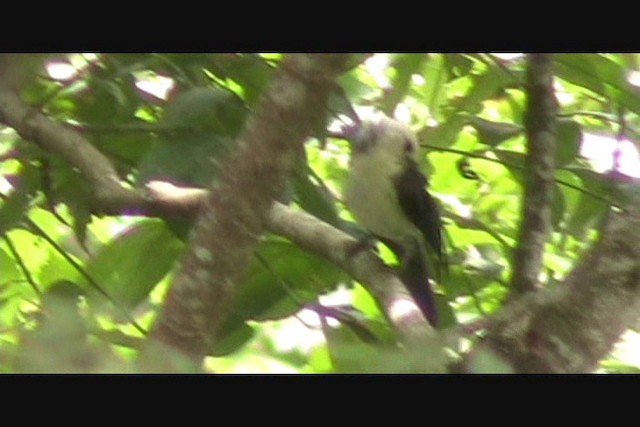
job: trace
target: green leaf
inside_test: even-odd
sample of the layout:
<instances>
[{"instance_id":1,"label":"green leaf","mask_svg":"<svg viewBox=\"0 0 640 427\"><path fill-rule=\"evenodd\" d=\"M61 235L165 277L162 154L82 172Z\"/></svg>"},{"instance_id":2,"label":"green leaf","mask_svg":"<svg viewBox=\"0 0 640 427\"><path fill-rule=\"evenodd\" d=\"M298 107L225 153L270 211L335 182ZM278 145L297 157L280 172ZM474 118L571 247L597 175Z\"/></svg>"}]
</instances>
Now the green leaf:
<instances>
[{"instance_id":1,"label":"green leaf","mask_svg":"<svg viewBox=\"0 0 640 427\"><path fill-rule=\"evenodd\" d=\"M335 289L338 284L348 280L346 274L332 263L302 250L292 243L281 240L270 239L261 243L257 251L259 258L255 256L248 269L246 278L237 296L234 311L239 316L256 320L272 320L287 317L301 309L300 305L316 300L318 295ZM293 293L293 297L288 294L287 290Z\"/></svg>"},{"instance_id":2,"label":"green leaf","mask_svg":"<svg viewBox=\"0 0 640 427\"><path fill-rule=\"evenodd\" d=\"M423 74L426 82L423 96L431 114L438 119L441 119L440 107L446 100L446 94L445 85L448 79L448 71L446 65L445 54L432 54L427 57L428 59L424 66L425 70Z\"/></svg>"},{"instance_id":3,"label":"green leaf","mask_svg":"<svg viewBox=\"0 0 640 427\"><path fill-rule=\"evenodd\" d=\"M337 81L349 100L354 101L359 101L367 96L371 95L375 91L371 86L364 83L353 73L345 73L338 77Z\"/></svg>"},{"instance_id":4,"label":"green leaf","mask_svg":"<svg viewBox=\"0 0 640 427\"><path fill-rule=\"evenodd\" d=\"M89 75L86 81L87 87L83 90L68 94L74 98L76 120L93 125L113 126L132 121L135 112L141 101L136 88L133 76L127 76L127 78L116 78L111 70L101 69L101 71Z\"/></svg>"},{"instance_id":5,"label":"green leaf","mask_svg":"<svg viewBox=\"0 0 640 427\"><path fill-rule=\"evenodd\" d=\"M494 97L499 90L505 86L513 83L513 75L506 72L497 67L490 67L485 73L471 77L473 82L471 87L464 96L451 103L455 110L449 117L448 120L436 127L430 128L425 128L419 135L420 141L424 141L432 145L440 147L449 147L454 144L458 135L462 129L468 122L468 117L478 115L482 110L482 103L487 99Z\"/></svg>"},{"instance_id":6,"label":"green leaf","mask_svg":"<svg viewBox=\"0 0 640 427\"><path fill-rule=\"evenodd\" d=\"M166 128L186 129L190 132L211 135L225 136L235 138L243 127L247 112L243 102L233 92L224 89L207 87L194 87L178 94L168 102L159 125Z\"/></svg>"},{"instance_id":7,"label":"green leaf","mask_svg":"<svg viewBox=\"0 0 640 427\"><path fill-rule=\"evenodd\" d=\"M346 274L329 262L306 252L289 242L281 240L270 239L261 243L255 256L248 267L245 279L239 291L228 319L218 336L221 343L211 350L213 354L220 355L233 351L250 337L245 321L249 319L258 321L283 319L302 309L304 304L316 301L318 295L335 289L337 285L347 280Z\"/></svg>"},{"instance_id":8,"label":"green leaf","mask_svg":"<svg viewBox=\"0 0 640 427\"><path fill-rule=\"evenodd\" d=\"M504 166L505 166L520 185L524 185L524 181L525 177L524 170L527 161L527 157L525 154L517 152L504 150L494 150L494 152L498 158L502 161Z\"/></svg>"},{"instance_id":9,"label":"green leaf","mask_svg":"<svg viewBox=\"0 0 640 427\"><path fill-rule=\"evenodd\" d=\"M5 285L9 282L17 279L22 277L21 272L18 266L16 261L7 253L2 249L0 247L0 271L3 273L0 277L0 288Z\"/></svg>"},{"instance_id":10,"label":"green leaf","mask_svg":"<svg viewBox=\"0 0 640 427\"><path fill-rule=\"evenodd\" d=\"M127 229L98 251L96 255L85 264L86 271L114 300L128 308L132 308L144 300L157 283L172 269L178 256L182 252L183 244L169 231L161 220L149 219L137 223ZM80 275L79 283L91 293L92 288L85 278ZM103 297L97 296L103 301Z\"/></svg>"},{"instance_id":11,"label":"green leaf","mask_svg":"<svg viewBox=\"0 0 640 427\"><path fill-rule=\"evenodd\" d=\"M494 147L501 143L521 134L523 131L522 127L510 123L490 121L476 116L469 117L469 122L476 131L477 132L479 141L484 144Z\"/></svg>"},{"instance_id":12,"label":"green leaf","mask_svg":"<svg viewBox=\"0 0 640 427\"><path fill-rule=\"evenodd\" d=\"M255 336L255 328L252 327L244 323L233 323L231 327L228 326L222 329L217 335L213 345L209 350L208 355L214 357L222 357L230 354L237 350Z\"/></svg>"},{"instance_id":13,"label":"green leaf","mask_svg":"<svg viewBox=\"0 0 640 427\"><path fill-rule=\"evenodd\" d=\"M579 197L578 200L567 221L566 228L567 233L573 236L578 240L583 240L588 230L603 219L608 209L608 204L590 194L582 192ZM591 192L607 198L608 193L606 190L607 186L602 176L592 170L579 168L566 168L582 180L582 186Z\"/></svg>"},{"instance_id":14,"label":"green leaf","mask_svg":"<svg viewBox=\"0 0 640 427\"><path fill-rule=\"evenodd\" d=\"M596 66L594 62L596 55L586 54L556 54L554 58L556 65L555 69L558 77L585 88L589 89L598 94L608 97L607 87L604 81L598 74Z\"/></svg>"},{"instance_id":15,"label":"green leaf","mask_svg":"<svg viewBox=\"0 0 640 427\"><path fill-rule=\"evenodd\" d=\"M475 62L467 56L463 54L444 54L445 65L447 68L447 75L453 77L459 77L467 75L472 69Z\"/></svg>"},{"instance_id":16,"label":"green leaf","mask_svg":"<svg viewBox=\"0 0 640 427\"><path fill-rule=\"evenodd\" d=\"M441 344L438 339L426 339L416 343L407 344L404 348L373 346L363 343L352 330L345 327L332 328L325 325L323 329L333 366L338 373L444 373L446 360L442 351Z\"/></svg>"},{"instance_id":17,"label":"green leaf","mask_svg":"<svg viewBox=\"0 0 640 427\"><path fill-rule=\"evenodd\" d=\"M72 224L74 233L78 241L81 245L85 245L86 235L86 229L91 220L90 205L93 197L92 190L86 179L84 179L81 173L60 159L54 158L50 161L51 167L51 176L53 181L54 191L54 197L56 201L65 203L68 207L73 219Z\"/></svg>"},{"instance_id":18,"label":"green leaf","mask_svg":"<svg viewBox=\"0 0 640 427\"><path fill-rule=\"evenodd\" d=\"M452 301L461 296L477 295L485 288L496 283L493 277L504 268L496 263L488 260L476 260L472 265L466 265L463 267L452 268L445 284L448 299Z\"/></svg>"},{"instance_id":19,"label":"green leaf","mask_svg":"<svg viewBox=\"0 0 640 427\"><path fill-rule=\"evenodd\" d=\"M193 185L208 186L217 174L219 162L228 152L244 123L247 111L240 99L229 91L217 88L196 87L183 92L170 101L158 126L166 129L175 129L174 133L163 135L153 148L149 150L140 163L137 181L140 185L150 179L167 179Z\"/></svg>"},{"instance_id":20,"label":"green leaf","mask_svg":"<svg viewBox=\"0 0 640 427\"><path fill-rule=\"evenodd\" d=\"M33 167L28 166L22 168L19 174L14 177L15 185L14 191L11 192L7 198L1 201L0 210L0 234L1 234L13 228L19 224L23 217L29 209L32 196L38 187L39 181L38 182L39 175L38 171Z\"/></svg>"},{"instance_id":21,"label":"green leaf","mask_svg":"<svg viewBox=\"0 0 640 427\"><path fill-rule=\"evenodd\" d=\"M180 184L187 184L204 187L208 187L217 175L219 168L219 160L227 154L234 143L233 139L223 136L197 134L184 137L173 141L165 140L160 142L146 154L139 167L139 171L136 182L140 185L152 179L168 180Z\"/></svg>"},{"instance_id":22,"label":"green leaf","mask_svg":"<svg viewBox=\"0 0 640 427\"><path fill-rule=\"evenodd\" d=\"M244 92L244 99L248 105L254 105L259 99L271 78L273 74L274 68L267 63L264 59L255 54L226 54L222 55L213 55L212 61L211 72L221 79L229 79L241 86Z\"/></svg>"},{"instance_id":23,"label":"green leaf","mask_svg":"<svg viewBox=\"0 0 640 427\"><path fill-rule=\"evenodd\" d=\"M517 83L519 76L518 72L508 73L498 66L491 66L482 74L472 76L472 86L463 97L451 103L456 106L458 112L466 112L472 115L476 115L480 113L483 107L482 104L485 100L494 98L504 87L514 84L514 77Z\"/></svg>"},{"instance_id":24,"label":"green leaf","mask_svg":"<svg viewBox=\"0 0 640 427\"><path fill-rule=\"evenodd\" d=\"M393 112L398 104L405 96L409 89L412 75L419 72L424 62L428 59L426 54L398 54L392 61L392 66L396 72L391 82L392 89L387 93L379 107L381 111L389 116L393 116Z\"/></svg>"},{"instance_id":25,"label":"green leaf","mask_svg":"<svg viewBox=\"0 0 640 427\"><path fill-rule=\"evenodd\" d=\"M557 75L562 78L572 83L587 88L609 100L613 100L637 114L640 114L640 91L628 82L625 68L620 64L601 54L556 54L555 57Z\"/></svg>"},{"instance_id":26,"label":"green leaf","mask_svg":"<svg viewBox=\"0 0 640 427\"><path fill-rule=\"evenodd\" d=\"M449 328L457 325L457 320L454 312L451 306L447 297L439 293L434 293L435 300L439 321L438 325L438 329L441 330Z\"/></svg>"},{"instance_id":27,"label":"green leaf","mask_svg":"<svg viewBox=\"0 0 640 427\"><path fill-rule=\"evenodd\" d=\"M292 178L292 182L295 194L296 201L301 208L322 220L337 227L340 222L335 202L324 186L317 182L307 173L296 173Z\"/></svg>"},{"instance_id":28,"label":"green leaf","mask_svg":"<svg viewBox=\"0 0 640 427\"><path fill-rule=\"evenodd\" d=\"M572 120L560 119L557 123L557 140L556 163L556 168L560 168L574 161L578 156L582 139L582 132L580 124Z\"/></svg>"}]
</instances>

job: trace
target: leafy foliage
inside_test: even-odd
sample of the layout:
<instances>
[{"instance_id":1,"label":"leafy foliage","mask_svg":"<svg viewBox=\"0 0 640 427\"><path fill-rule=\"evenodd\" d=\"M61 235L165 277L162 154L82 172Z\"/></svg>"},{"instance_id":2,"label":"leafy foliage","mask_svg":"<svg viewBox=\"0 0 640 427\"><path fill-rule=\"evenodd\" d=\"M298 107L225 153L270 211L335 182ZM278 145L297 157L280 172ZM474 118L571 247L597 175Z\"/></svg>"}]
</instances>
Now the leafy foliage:
<instances>
[{"instance_id":1,"label":"leafy foliage","mask_svg":"<svg viewBox=\"0 0 640 427\"><path fill-rule=\"evenodd\" d=\"M291 200L301 208L336 227L354 229L339 198L348 156L347 144L327 136L326 128L336 119L377 110L408 120L417 131L424 149L423 167L430 177L430 189L443 207L451 268L448 277L437 285L439 305L448 326L481 319L501 308L511 273L511 252L516 243L526 162L524 126L525 97L523 57L504 59L494 54L378 54L341 77L326 120L307 144L306 159L301 160L292 181ZM141 332L127 323L132 319L148 328L162 304L166 288L182 254L188 223L178 233L173 218L101 217L92 214L91 189L79 173L58 156L21 139L11 128L0 128L0 270L0 349L1 371L82 371L127 370ZM194 186L208 186L216 177L217 165L224 161L277 67L280 54L74 54L29 56L20 83L21 97L53 119L79 131L114 163L123 180L140 187L150 179L163 179ZM440 370L446 361L429 345L399 354L391 331L371 296L334 265L278 237L269 235L261 244L245 276L243 286L210 361L219 370L235 371L250 353L256 370L259 363L295 372L407 372ZM545 255L545 282L549 287L565 276L599 231L603 215L621 194L613 191L610 179L581 154L581 145L591 132L609 136L613 146L620 135L635 140L640 104L640 92L629 79L637 54L561 54L554 56L561 116L557 124L557 172L553 206L553 234ZM312 309L329 294L343 296L339 304L354 304L361 315L339 319ZM315 324L296 336L294 345L284 346L281 332L302 320ZM602 369L635 372L638 368L610 360ZM54 64L74 68L69 78L54 75ZM422 366L415 355L434 352L431 366ZM144 89L168 81L171 85L165 94ZM497 363L488 356L473 362L491 368ZM70 343L64 352L52 343L62 339ZM363 336L372 336L378 345L363 341ZM305 337L316 339L305 348Z\"/></svg>"}]
</instances>

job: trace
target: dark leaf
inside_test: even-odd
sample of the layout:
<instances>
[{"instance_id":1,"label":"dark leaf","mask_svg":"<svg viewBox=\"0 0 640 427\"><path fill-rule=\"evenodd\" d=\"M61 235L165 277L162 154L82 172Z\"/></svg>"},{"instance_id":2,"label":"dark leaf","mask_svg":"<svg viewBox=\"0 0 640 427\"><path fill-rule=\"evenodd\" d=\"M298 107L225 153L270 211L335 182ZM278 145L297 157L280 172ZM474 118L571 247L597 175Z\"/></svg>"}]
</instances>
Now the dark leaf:
<instances>
[{"instance_id":1,"label":"dark leaf","mask_svg":"<svg viewBox=\"0 0 640 427\"><path fill-rule=\"evenodd\" d=\"M509 123L491 121L475 116L469 117L469 122L476 131L477 132L479 141L484 144L494 147L501 143L506 141L521 134L523 131L522 127Z\"/></svg>"},{"instance_id":2,"label":"dark leaf","mask_svg":"<svg viewBox=\"0 0 640 427\"><path fill-rule=\"evenodd\" d=\"M34 167L28 166L23 168L13 181L14 189L0 205L0 234L10 230L20 223L30 206L31 199L38 188L39 180L39 173Z\"/></svg>"},{"instance_id":3,"label":"dark leaf","mask_svg":"<svg viewBox=\"0 0 640 427\"><path fill-rule=\"evenodd\" d=\"M572 120L560 119L557 123L557 141L556 164L556 168L560 168L574 161L578 156L582 139L582 133L581 126L576 122Z\"/></svg>"},{"instance_id":4,"label":"dark leaf","mask_svg":"<svg viewBox=\"0 0 640 427\"><path fill-rule=\"evenodd\" d=\"M230 354L237 350L248 341L255 336L255 329L252 327L244 323L234 323L223 328L216 336L216 340L214 340L214 344L207 354L213 357L222 357Z\"/></svg>"}]
</instances>

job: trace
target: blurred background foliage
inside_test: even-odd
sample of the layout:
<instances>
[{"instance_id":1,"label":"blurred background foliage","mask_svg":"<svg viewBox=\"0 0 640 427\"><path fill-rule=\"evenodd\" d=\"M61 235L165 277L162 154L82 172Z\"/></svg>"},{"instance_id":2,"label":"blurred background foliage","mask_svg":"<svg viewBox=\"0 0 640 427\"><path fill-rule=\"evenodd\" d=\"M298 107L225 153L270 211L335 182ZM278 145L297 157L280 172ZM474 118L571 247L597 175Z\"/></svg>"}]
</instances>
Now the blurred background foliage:
<instances>
[{"instance_id":1,"label":"blurred background foliage","mask_svg":"<svg viewBox=\"0 0 640 427\"><path fill-rule=\"evenodd\" d=\"M348 162L348 144L329 135L356 112L361 119L383 112L409 123L418 133L423 151L422 168L430 176L430 191L440 202L445 220L450 273L437 288L444 329L478 320L500 309L511 273L511 250L516 245L525 162L525 56L518 54L374 54L342 76L324 123L306 143L306 161L298 167L285 198L320 219L357 234L340 196ZM83 178L61 158L21 139L12 128L1 126L0 137L0 372L125 372L143 338L142 330L150 328L184 249L189 224L174 218L147 218L131 215L95 217L87 204L91 191ZM15 56L20 78L16 83L23 99L56 121L80 132L114 163L123 180L136 188L155 178L183 185L206 186L216 177L217 167L233 144L280 61L280 54L153 54L56 54ZM206 360L207 368L220 372L414 372L426 369L417 362L432 350L424 347L397 357L393 334L369 292L334 265L271 234L260 243L218 345ZM562 286L561 281L597 235L604 213L624 192L612 190L611 171L639 177L637 150L640 97L637 54L562 54L554 55L559 108L556 190L553 202L553 233L545 251L544 285ZM639 372L640 350L633 350L637 334L630 330L621 344L601 366L601 372ZM392 254L380 247L384 259L393 264ZM463 343L454 344L453 351L463 350Z\"/></svg>"}]
</instances>

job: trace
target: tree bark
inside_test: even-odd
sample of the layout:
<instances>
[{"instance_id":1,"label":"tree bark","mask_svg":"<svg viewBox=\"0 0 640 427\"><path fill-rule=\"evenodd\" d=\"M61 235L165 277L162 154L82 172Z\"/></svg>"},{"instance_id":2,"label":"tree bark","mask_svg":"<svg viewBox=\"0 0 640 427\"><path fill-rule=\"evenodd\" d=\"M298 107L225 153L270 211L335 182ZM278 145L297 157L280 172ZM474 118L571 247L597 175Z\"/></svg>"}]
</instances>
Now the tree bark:
<instances>
[{"instance_id":1,"label":"tree bark","mask_svg":"<svg viewBox=\"0 0 640 427\"><path fill-rule=\"evenodd\" d=\"M530 54L528 58L527 81L527 105L526 120L527 148L527 166L525 172L525 183L522 207L522 215L517 246L513 256L512 296L535 290L543 262L544 247L551 230L551 207L554 189L556 140L555 136L557 103L555 98L553 84L553 64L551 56L547 54Z\"/></svg>"},{"instance_id":2,"label":"tree bark","mask_svg":"<svg viewBox=\"0 0 640 427\"><path fill-rule=\"evenodd\" d=\"M579 373L592 372L600 360L608 354L624 332L629 328L635 326L640 316L640 212L636 209L625 212L610 212L607 224L598 243L591 248L564 282L546 290L527 294L507 304L494 318L486 337L465 360L466 370L473 370L474 360L488 353L501 359L511 372L532 373ZM640 206L640 200L636 200L636 206Z\"/></svg>"},{"instance_id":3,"label":"tree bark","mask_svg":"<svg viewBox=\"0 0 640 427\"><path fill-rule=\"evenodd\" d=\"M187 253L169 291L162 310L150 334L151 338L179 351L197 363L215 343L215 334L226 318L227 310L233 301L241 275L258 240L266 229L266 219L273 202L282 192L294 163L295 155L315 124L324 117L327 99L334 86L334 78L345 69L349 55L333 54L291 55L282 60L279 70L256 112L250 119L234 151L222 165L218 179L214 185L192 230Z\"/></svg>"}]
</instances>

